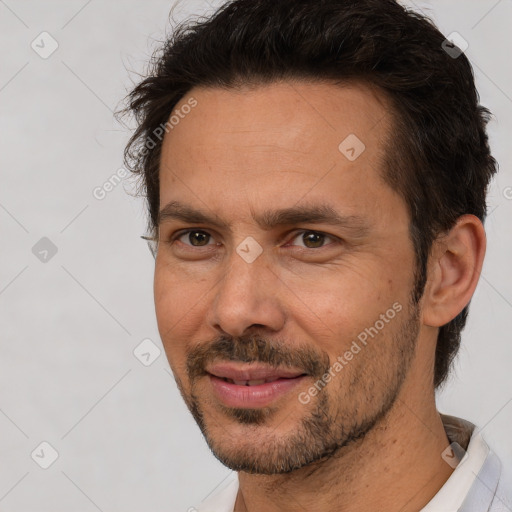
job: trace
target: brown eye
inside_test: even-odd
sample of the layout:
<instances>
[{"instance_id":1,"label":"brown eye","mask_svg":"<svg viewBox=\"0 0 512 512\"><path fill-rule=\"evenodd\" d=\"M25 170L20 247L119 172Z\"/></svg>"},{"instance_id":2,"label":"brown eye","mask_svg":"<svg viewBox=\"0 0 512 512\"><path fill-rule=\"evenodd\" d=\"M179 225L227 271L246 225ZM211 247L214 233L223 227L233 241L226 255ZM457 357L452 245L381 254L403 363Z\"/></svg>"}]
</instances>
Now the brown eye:
<instances>
[{"instance_id":1,"label":"brown eye","mask_svg":"<svg viewBox=\"0 0 512 512\"><path fill-rule=\"evenodd\" d=\"M305 246L309 248L313 248L320 247L322 246L325 239L325 236L322 234L314 232L310 232L308 233L304 233L302 236L303 241Z\"/></svg>"},{"instance_id":2,"label":"brown eye","mask_svg":"<svg viewBox=\"0 0 512 512\"><path fill-rule=\"evenodd\" d=\"M187 245L190 245L194 247L200 247L209 245L209 243L211 236L210 234L204 231L194 230L189 230L189 231L182 233L177 239L181 242ZM188 240L186 243L183 239Z\"/></svg>"},{"instance_id":3,"label":"brown eye","mask_svg":"<svg viewBox=\"0 0 512 512\"><path fill-rule=\"evenodd\" d=\"M302 231L292 240L300 240L301 244L299 246L312 249L324 247L326 239L333 239L332 237L323 233L314 231Z\"/></svg>"}]
</instances>

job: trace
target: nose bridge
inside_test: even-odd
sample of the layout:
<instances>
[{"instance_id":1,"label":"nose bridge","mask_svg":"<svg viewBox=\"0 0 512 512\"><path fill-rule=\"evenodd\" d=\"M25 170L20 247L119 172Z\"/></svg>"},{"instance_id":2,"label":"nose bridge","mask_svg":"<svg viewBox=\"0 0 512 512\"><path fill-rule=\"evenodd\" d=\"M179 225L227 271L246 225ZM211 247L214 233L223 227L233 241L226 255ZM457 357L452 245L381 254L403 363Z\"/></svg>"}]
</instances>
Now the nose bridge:
<instances>
[{"instance_id":1,"label":"nose bridge","mask_svg":"<svg viewBox=\"0 0 512 512\"><path fill-rule=\"evenodd\" d=\"M239 301L239 307L249 307L251 302L253 308L260 298L260 284L268 279L264 276L268 271L265 265L264 257L261 252L257 257L253 249L244 242L241 242L233 251L230 255L223 278L219 284L217 299L219 303L227 301L228 303L232 302L234 307Z\"/></svg>"},{"instance_id":2,"label":"nose bridge","mask_svg":"<svg viewBox=\"0 0 512 512\"><path fill-rule=\"evenodd\" d=\"M248 237L234 248L226 265L226 270L219 283L210 311L210 322L214 327L219 328L233 336L240 335L250 326L256 324L265 326L277 331L285 318L276 297L276 279L271 279L272 273L268 268L268 262L264 254L263 249L252 237Z\"/></svg>"}]
</instances>

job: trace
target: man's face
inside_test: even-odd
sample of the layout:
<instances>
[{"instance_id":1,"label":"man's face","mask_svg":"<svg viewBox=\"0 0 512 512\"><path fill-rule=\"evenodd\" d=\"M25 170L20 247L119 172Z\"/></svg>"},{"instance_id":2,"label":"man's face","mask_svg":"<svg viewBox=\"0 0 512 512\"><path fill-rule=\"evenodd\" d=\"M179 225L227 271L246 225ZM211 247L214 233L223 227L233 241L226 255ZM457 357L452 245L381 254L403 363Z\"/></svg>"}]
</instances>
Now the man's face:
<instances>
[{"instance_id":1,"label":"man's face","mask_svg":"<svg viewBox=\"0 0 512 512\"><path fill-rule=\"evenodd\" d=\"M343 87L329 84L288 82L238 90L194 89L176 108L193 96L198 103L164 138L160 171L160 209L174 203L162 217L155 275L155 302L159 331L180 391L217 458L233 469L270 474L291 471L329 455L367 432L393 407L413 358L419 327L418 310L409 302L414 283L414 252L409 236L409 219L404 201L382 180L384 142L391 124L383 99L361 84ZM189 216L191 210L201 211L207 218ZM340 218L337 223L329 220L335 212Z\"/></svg>"}]
</instances>

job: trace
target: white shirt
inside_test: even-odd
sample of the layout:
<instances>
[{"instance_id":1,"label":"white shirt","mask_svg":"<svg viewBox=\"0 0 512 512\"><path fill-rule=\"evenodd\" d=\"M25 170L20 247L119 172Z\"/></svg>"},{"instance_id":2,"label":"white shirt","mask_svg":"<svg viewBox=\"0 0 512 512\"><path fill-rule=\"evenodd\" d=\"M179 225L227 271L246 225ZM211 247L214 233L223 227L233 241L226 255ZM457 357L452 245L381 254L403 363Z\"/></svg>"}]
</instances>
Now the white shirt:
<instances>
[{"instance_id":1,"label":"white shirt","mask_svg":"<svg viewBox=\"0 0 512 512\"><path fill-rule=\"evenodd\" d=\"M498 458L490 449L480 434L471 423L451 416L441 415L447 436L451 443L456 443L461 447L465 447L466 452L449 478L433 499L419 512L512 512L512 502L511 489L504 489L504 482L500 483L501 471L501 464ZM239 485L237 473L233 473L214 494L209 497L193 510L200 512L233 512Z\"/></svg>"}]
</instances>

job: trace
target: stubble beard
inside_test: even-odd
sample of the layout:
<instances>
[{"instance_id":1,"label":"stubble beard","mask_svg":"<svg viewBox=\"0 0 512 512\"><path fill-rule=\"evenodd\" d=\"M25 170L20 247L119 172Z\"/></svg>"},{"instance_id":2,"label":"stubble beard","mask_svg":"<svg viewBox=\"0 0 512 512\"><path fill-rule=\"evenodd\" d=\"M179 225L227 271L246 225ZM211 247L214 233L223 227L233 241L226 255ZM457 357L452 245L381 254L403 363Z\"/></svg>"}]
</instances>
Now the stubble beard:
<instances>
[{"instance_id":1,"label":"stubble beard","mask_svg":"<svg viewBox=\"0 0 512 512\"><path fill-rule=\"evenodd\" d=\"M343 448L365 437L392 409L399 395L414 356L419 329L419 308L413 304L407 318L403 322L395 336L387 342L393 351L386 361L369 358L371 346L366 346L361 352L367 351L366 361L372 366L364 371L365 381L358 372L351 371L344 395L349 406L344 405L328 385L318 393L310 411L286 432L279 434L279 424L271 428L270 423L278 411L270 407L253 409L220 407L216 408L229 421L219 427L221 419L209 420L195 391L194 380L188 394L179 379L175 376L180 391L190 411L201 430L210 448L217 459L232 470L265 475L285 474L332 457ZM248 434L242 444L225 433L235 421L238 431L241 426L247 426ZM306 407L298 401L296 395L292 395L291 400L297 400L297 407ZM383 340L374 340L377 344ZM250 437L254 442L246 441Z\"/></svg>"}]
</instances>

